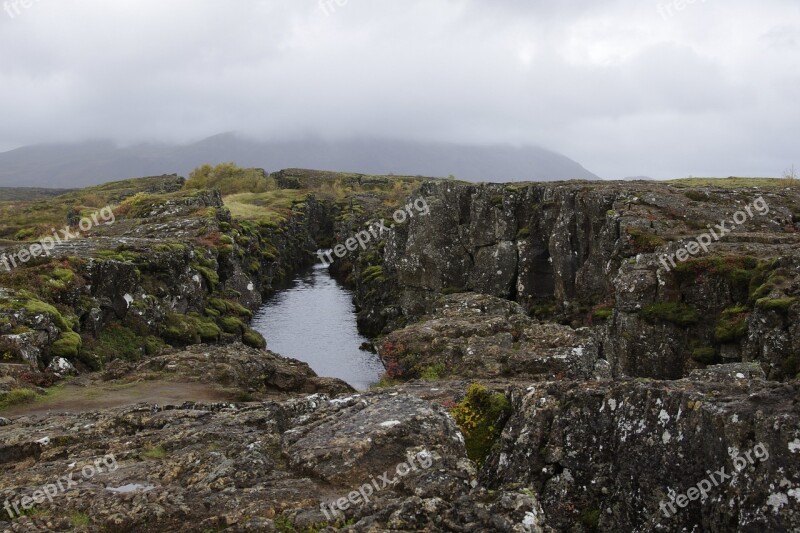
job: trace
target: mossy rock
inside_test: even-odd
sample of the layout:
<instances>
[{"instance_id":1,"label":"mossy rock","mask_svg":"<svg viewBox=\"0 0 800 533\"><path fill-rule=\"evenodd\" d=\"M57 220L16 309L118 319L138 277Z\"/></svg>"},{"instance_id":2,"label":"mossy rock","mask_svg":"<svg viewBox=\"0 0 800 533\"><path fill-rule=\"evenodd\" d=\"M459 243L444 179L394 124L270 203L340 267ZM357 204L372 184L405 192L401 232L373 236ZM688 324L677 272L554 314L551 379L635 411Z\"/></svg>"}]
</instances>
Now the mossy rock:
<instances>
[{"instance_id":1,"label":"mossy rock","mask_svg":"<svg viewBox=\"0 0 800 533\"><path fill-rule=\"evenodd\" d=\"M505 394L488 390L485 386L476 383L469 386L464 400L451 409L451 413L459 426L464 436L468 455L478 466L482 465L494 446L498 442L504 426L511 414L511 405Z\"/></svg>"},{"instance_id":2,"label":"mossy rock","mask_svg":"<svg viewBox=\"0 0 800 533\"><path fill-rule=\"evenodd\" d=\"M250 347L263 350L266 349L267 344L266 341L262 335L253 329L247 328L242 337L242 342L246 345Z\"/></svg>"},{"instance_id":3,"label":"mossy rock","mask_svg":"<svg viewBox=\"0 0 800 533\"><path fill-rule=\"evenodd\" d=\"M50 355L53 357L62 357L71 360L75 360L79 355L82 345L82 339L79 334L69 331L64 331L61 335L52 345L50 348Z\"/></svg>"},{"instance_id":4,"label":"mossy rock","mask_svg":"<svg viewBox=\"0 0 800 533\"><path fill-rule=\"evenodd\" d=\"M530 229L526 227L523 227L517 232L516 237L517 240L522 240L527 239L530 235Z\"/></svg>"},{"instance_id":5,"label":"mossy rock","mask_svg":"<svg viewBox=\"0 0 800 533\"><path fill-rule=\"evenodd\" d=\"M595 308L592 312L592 317L594 320L603 321L607 320L613 316L613 308L608 306L602 306Z\"/></svg>"},{"instance_id":6,"label":"mossy rock","mask_svg":"<svg viewBox=\"0 0 800 533\"><path fill-rule=\"evenodd\" d=\"M756 307L763 310L783 312L784 313L788 312L789 308L800 300L798 297L788 297L786 298L762 298L756 301Z\"/></svg>"},{"instance_id":7,"label":"mossy rock","mask_svg":"<svg viewBox=\"0 0 800 533\"><path fill-rule=\"evenodd\" d=\"M230 334L238 334L246 330L246 326L239 318L231 316L221 318L220 323L223 331Z\"/></svg>"},{"instance_id":8,"label":"mossy rock","mask_svg":"<svg viewBox=\"0 0 800 533\"><path fill-rule=\"evenodd\" d=\"M662 246L666 244L666 240L660 236L645 232L636 228L628 228L627 233L631 238L633 245L634 252L639 253L653 253Z\"/></svg>"},{"instance_id":9,"label":"mossy rock","mask_svg":"<svg viewBox=\"0 0 800 533\"><path fill-rule=\"evenodd\" d=\"M459 294L463 293L468 292L465 288L459 287L446 287L440 290L442 295L446 295Z\"/></svg>"},{"instance_id":10,"label":"mossy rock","mask_svg":"<svg viewBox=\"0 0 800 533\"><path fill-rule=\"evenodd\" d=\"M692 359L702 364L707 365L712 365L718 361L717 352L713 347L700 347L694 349L691 355Z\"/></svg>"},{"instance_id":11,"label":"mossy rock","mask_svg":"<svg viewBox=\"0 0 800 533\"><path fill-rule=\"evenodd\" d=\"M218 326L210 318L202 316L196 313L191 313L184 315L173 314L168 316L166 320L166 326L163 335L168 342L172 342L183 345L197 344L203 342L216 342L221 338L222 332Z\"/></svg>"},{"instance_id":12,"label":"mossy rock","mask_svg":"<svg viewBox=\"0 0 800 533\"><path fill-rule=\"evenodd\" d=\"M640 315L646 320L651 323L662 322L667 322L686 327L696 324L700 321L700 316L697 310L690 306L680 303L657 303L651 305L640 311Z\"/></svg>"},{"instance_id":13,"label":"mossy rock","mask_svg":"<svg viewBox=\"0 0 800 533\"><path fill-rule=\"evenodd\" d=\"M720 343L729 343L738 341L746 335L748 328L748 324L749 308L742 305L727 309L722 312L720 320L715 329L715 340Z\"/></svg>"}]
</instances>

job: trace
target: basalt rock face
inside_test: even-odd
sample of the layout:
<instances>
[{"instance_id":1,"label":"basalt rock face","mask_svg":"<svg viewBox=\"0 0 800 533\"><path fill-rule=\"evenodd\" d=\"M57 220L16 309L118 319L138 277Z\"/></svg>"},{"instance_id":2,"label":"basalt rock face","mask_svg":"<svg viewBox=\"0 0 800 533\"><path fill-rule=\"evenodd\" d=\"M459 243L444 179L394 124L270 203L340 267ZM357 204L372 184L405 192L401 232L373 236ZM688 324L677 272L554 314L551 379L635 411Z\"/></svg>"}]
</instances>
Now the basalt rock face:
<instances>
[{"instance_id":1,"label":"basalt rock face","mask_svg":"<svg viewBox=\"0 0 800 533\"><path fill-rule=\"evenodd\" d=\"M506 425L500 444L481 473L488 487L501 487L508 483L524 483L538 494L550 526L560 531L598 528L602 531L680 531L700 528L707 531L793 531L800 527L800 412L798 384L775 384L752 376L761 372L743 365L732 365L711 371L696 371L690 378L672 382L639 381L607 382L554 382L513 389L514 414ZM700 502L697 486L704 481L705 495Z\"/></svg>"},{"instance_id":2,"label":"basalt rock face","mask_svg":"<svg viewBox=\"0 0 800 533\"><path fill-rule=\"evenodd\" d=\"M494 379L502 377L552 379L591 379L611 376L609 363L599 357L598 346L588 327L576 330L570 327L553 323L542 323L529 317L518 304L492 296L468 293L441 297L435 304L433 310L424 320L389 334L378 344L378 351L391 377L404 380L425 377L438 379L453 376L474 379Z\"/></svg>"},{"instance_id":3,"label":"basalt rock face","mask_svg":"<svg viewBox=\"0 0 800 533\"><path fill-rule=\"evenodd\" d=\"M544 531L545 516L532 492L510 487L490 492L478 484L476 468L466 457L462 436L442 407L412 394L387 391L332 400L323 395L263 404L187 404L166 409L146 404L79 415L59 415L43 419L19 417L3 428L4 439L0 449L2 500L17 503L41 486L71 475L76 485L36 504L36 512L7 523L7 510L0 517L0 528L10 531L73 531L75 515L89 517L92 531L339 531L498 531L525 533Z\"/></svg>"},{"instance_id":4,"label":"basalt rock face","mask_svg":"<svg viewBox=\"0 0 800 533\"><path fill-rule=\"evenodd\" d=\"M468 185L439 181L424 185L420 191L430 207L430 214L394 228L385 245L383 273L387 285L397 284L396 302L385 302L383 314L390 330L430 313L442 292L474 291L516 301L532 314L577 326L594 326L603 357L608 360L615 375L677 379L706 364L758 360L772 379L791 379L800 371L797 318L800 311L800 259L798 255L800 199L797 188L691 189L656 183L587 183L514 185ZM711 246L681 263L674 257L679 248L724 220L729 230L737 212L745 214L746 221ZM752 206L759 199L768 211Z\"/></svg>"},{"instance_id":5,"label":"basalt rock face","mask_svg":"<svg viewBox=\"0 0 800 533\"><path fill-rule=\"evenodd\" d=\"M231 342L242 339L254 346L264 344L246 325L252 312L289 274L313 261L318 239L329 232L330 207L312 197L296 209L283 226L245 224L233 220L218 191L189 191L135 196L118 206L115 219L101 224L82 234L76 230L72 239L57 243L49 257L39 258L2 275L1 283L9 287L0 293L0 354L6 363L19 363L42 371L58 358L65 358L81 370L98 369L114 358L136 361L158 353L164 345L183 346L205 342ZM11 254L22 247L3 250Z\"/></svg>"}]
</instances>

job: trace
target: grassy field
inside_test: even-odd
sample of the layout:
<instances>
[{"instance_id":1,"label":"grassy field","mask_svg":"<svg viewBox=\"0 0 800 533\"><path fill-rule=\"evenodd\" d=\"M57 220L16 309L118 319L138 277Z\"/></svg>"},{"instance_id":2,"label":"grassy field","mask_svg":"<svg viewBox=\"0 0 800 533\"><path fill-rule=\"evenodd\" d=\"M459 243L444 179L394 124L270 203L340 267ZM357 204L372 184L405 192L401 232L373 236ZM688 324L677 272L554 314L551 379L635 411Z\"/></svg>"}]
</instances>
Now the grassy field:
<instances>
[{"instance_id":1,"label":"grassy field","mask_svg":"<svg viewBox=\"0 0 800 533\"><path fill-rule=\"evenodd\" d=\"M780 187L796 187L800 186L800 180L790 180L783 178L755 178L730 177L726 178L687 178L665 181L666 183L682 187L713 187L728 188L759 187L775 188Z\"/></svg>"},{"instance_id":2,"label":"grassy field","mask_svg":"<svg viewBox=\"0 0 800 533\"><path fill-rule=\"evenodd\" d=\"M69 214L74 213L83 216L106 206L117 205L125 199L143 191L160 191L171 183L173 188L183 183L172 177L159 176L124 180L78 190L45 199L33 200L10 200L0 202L0 241L24 241L52 233L52 228L63 228L67 223Z\"/></svg>"}]
</instances>

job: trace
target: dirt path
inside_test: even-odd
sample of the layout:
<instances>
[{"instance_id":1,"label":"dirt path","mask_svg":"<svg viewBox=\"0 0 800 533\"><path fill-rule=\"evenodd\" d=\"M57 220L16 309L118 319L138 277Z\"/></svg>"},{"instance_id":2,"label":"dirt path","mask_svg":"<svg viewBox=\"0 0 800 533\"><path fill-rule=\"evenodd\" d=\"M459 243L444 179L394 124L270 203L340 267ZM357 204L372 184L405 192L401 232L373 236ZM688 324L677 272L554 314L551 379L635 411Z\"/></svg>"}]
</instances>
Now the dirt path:
<instances>
[{"instance_id":1,"label":"dirt path","mask_svg":"<svg viewBox=\"0 0 800 533\"><path fill-rule=\"evenodd\" d=\"M15 406L0 412L1 417L57 413L79 413L145 402L161 404L180 404L186 401L229 401L234 399L234 393L223 390L214 385L199 383L161 381L143 381L125 384L110 384L92 383L88 386L70 382L51 390L49 394L32 403Z\"/></svg>"}]
</instances>

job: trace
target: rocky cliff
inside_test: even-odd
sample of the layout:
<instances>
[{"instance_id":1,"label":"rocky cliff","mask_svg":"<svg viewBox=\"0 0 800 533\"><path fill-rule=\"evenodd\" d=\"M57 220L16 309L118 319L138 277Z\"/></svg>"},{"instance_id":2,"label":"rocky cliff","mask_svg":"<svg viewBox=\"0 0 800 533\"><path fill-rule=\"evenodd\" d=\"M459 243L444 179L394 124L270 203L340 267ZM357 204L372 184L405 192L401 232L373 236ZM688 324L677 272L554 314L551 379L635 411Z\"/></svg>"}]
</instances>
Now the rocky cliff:
<instances>
[{"instance_id":1,"label":"rocky cliff","mask_svg":"<svg viewBox=\"0 0 800 533\"><path fill-rule=\"evenodd\" d=\"M398 285L400 314L412 320L430 311L441 294L472 291L516 301L534 317L572 325L593 327L601 356L609 362L615 375L674 379L687 375L693 369L718 362L759 361L772 379L794 378L799 370L800 269L796 249L800 239L800 196L797 188L698 188L656 183L582 183L479 186L442 182L425 185L420 192L432 209L429 216L416 218L393 232L385 247L385 276ZM747 207L751 212L746 222L685 262L676 261L674 255L680 247L725 221L731 229L733 216ZM763 212L750 205L759 198L769 208ZM386 317L396 313L389 303Z\"/></svg>"},{"instance_id":2,"label":"rocky cliff","mask_svg":"<svg viewBox=\"0 0 800 533\"><path fill-rule=\"evenodd\" d=\"M273 175L275 191L222 197L214 191L160 191L117 194L118 221L62 246L54 256L0 276L0 332L14 367L34 366L40 376L103 369L69 382L67 390L120 390L150 381L223 387L231 401L157 402L97 408L57 415L25 411L0 419L0 495L14 502L54 479L112 453L118 466L66 493L0 525L10 531L90 530L163 531L574 531L800 531L800 409L798 405L800 269L798 254L800 195L792 184L720 180L712 183L588 182L488 185L289 170ZM377 336L374 343L388 370L380 389L356 395L342 382L316 377L306 365L260 350L263 341L246 326L252 309L296 269L314 260L316 248L338 245L382 218L391 229L332 264L332 270L354 289L361 329ZM423 198L429 213L393 223L393 212ZM714 230L721 236L701 253L698 237Z\"/></svg>"}]
</instances>

